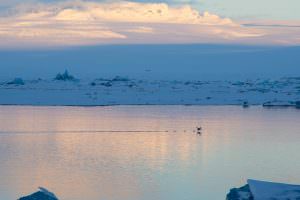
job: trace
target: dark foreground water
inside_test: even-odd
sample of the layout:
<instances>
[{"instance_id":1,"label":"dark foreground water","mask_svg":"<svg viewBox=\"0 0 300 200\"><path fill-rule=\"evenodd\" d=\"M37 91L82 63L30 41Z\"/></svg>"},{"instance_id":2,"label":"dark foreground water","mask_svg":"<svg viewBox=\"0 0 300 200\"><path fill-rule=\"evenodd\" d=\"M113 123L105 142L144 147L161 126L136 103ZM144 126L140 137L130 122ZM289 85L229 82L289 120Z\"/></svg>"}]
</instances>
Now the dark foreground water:
<instances>
[{"instance_id":1,"label":"dark foreground water","mask_svg":"<svg viewBox=\"0 0 300 200\"><path fill-rule=\"evenodd\" d=\"M266 109L259 107L252 107L248 109L231 106L129 106L107 107L40 107L0 106L0 200L10 200L35 191L38 186L43 186L56 193L59 198L63 200L172 200L216 200L223 199L230 188L244 184L247 178L294 183L300 184L300 110L292 109ZM200 124L204 130L201 136L192 132Z\"/></svg>"}]
</instances>

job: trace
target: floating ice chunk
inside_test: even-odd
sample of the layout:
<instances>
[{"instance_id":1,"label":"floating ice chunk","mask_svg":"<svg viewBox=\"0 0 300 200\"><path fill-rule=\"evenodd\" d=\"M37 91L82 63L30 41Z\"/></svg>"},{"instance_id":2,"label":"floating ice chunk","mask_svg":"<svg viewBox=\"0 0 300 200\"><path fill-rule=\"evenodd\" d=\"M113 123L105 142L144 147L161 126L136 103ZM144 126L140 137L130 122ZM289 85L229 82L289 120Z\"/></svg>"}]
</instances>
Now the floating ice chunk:
<instances>
[{"instance_id":1,"label":"floating ice chunk","mask_svg":"<svg viewBox=\"0 0 300 200\"><path fill-rule=\"evenodd\" d=\"M270 101L263 103L263 106L266 107L286 107L295 106L295 102L289 101Z\"/></svg>"},{"instance_id":2,"label":"floating ice chunk","mask_svg":"<svg viewBox=\"0 0 300 200\"><path fill-rule=\"evenodd\" d=\"M246 184L246 185L239 188L234 188L230 189L230 191L227 195L226 200L253 200L253 196L252 195L248 184Z\"/></svg>"},{"instance_id":3,"label":"floating ice chunk","mask_svg":"<svg viewBox=\"0 0 300 200\"><path fill-rule=\"evenodd\" d=\"M22 78L15 78L15 79L9 82L6 83L9 85L24 85L25 84Z\"/></svg>"},{"instance_id":4,"label":"floating ice chunk","mask_svg":"<svg viewBox=\"0 0 300 200\"><path fill-rule=\"evenodd\" d=\"M116 76L116 77L112 79L112 81L116 81L117 83L117 81L122 82L126 82L130 81L130 79L126 77Z\"/></svg>"},{"instance_id":5,"label":"floating ice chunk","mask_svg":"<svg viewBox=\"0 0 300 200\"><path fill-rule=\"evenodd\" d=\"M230 191L227 195L226 200L296 200L300 199L300 185L295 185L280 183L261 181L249 179L246 185L242 187L238 188L234 188L230 190Z\"/></svg>"},{"instance_id":6,"label":"floating ice chunk","mask_svg":"<svg viewBox=\"0 0 300 200\"><path fill-rule=\"evenodd\" d=\"M254 199L255 200L265 200L269 199L284 200L290 199L288 200L295 200L300 199L300 185L295 185L280 183L268 182L264 181L252 180L250 179L247 181Z\"/></svg>"},{"instance_id":7,"label":"floating ice chunk","mask_svg":"<svg viewBox=\"0 0 300 200\"><path fill-rule=\"evenodd\" d=\"M59 199L55 196L56 195L45 188L41 187L39 187L40 192L44 193L46 195L51 197L55 199Z\"/></svg>"},{"instance_id":8,"label":"floating ice chunk","mask_svg":"<svg viewBox=\"0 0 300 200\"><path fill-rule=\"evenodd\" d=\"M22 197L18 200L58 200L58 199L55 195L55 194L42 187L39 187L39 191L27 196L23 197Z\"/></svg>"},{"instance_id":9,"label":"floating ice chunk","mask_svg":"<svg viewBox=\"0 0 300 200\"><path fill-rule=\"evenodd\" d=\"M75 76L70 75L68 71L66 69L65 72L62 74L58 73L55 78L55 80L64 81L74 81L77 80L73 77Z\"/></svg>"}]
</instances>

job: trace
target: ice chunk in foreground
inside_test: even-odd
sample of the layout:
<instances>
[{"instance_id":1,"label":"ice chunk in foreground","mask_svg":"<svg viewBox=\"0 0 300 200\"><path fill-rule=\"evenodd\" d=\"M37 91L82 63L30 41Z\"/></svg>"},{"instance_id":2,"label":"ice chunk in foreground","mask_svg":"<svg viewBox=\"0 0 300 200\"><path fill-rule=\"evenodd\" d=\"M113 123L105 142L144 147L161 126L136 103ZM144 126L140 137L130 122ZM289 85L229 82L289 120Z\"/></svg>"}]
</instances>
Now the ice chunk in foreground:
<instances>
[{"instance_id":1,"label":"ice chunk in foreground","mask_svg":"<svg viewBox=\"0 0 300 200\"><path fill-rule=\"evenodd\" d=\"M254 180L248 179L250 180L247 180L248 185L247 183L245 186L239 188L235 188L231 189L226 198L228 200L300 200L300 185L295 185L280 183L269 182L263 181Z\"/></svg>"},{"instance_id":2,"label":"ice chunk in foreground","mask_svg":"<svg viewBox=\"0 0 300 200\"><path fill-rule=\"evenodd\" d=\"M248 184L245 185L245 186L238 188L234 188L230 189L230 191L227 195L226 200L253 200L253 196L252 195Z\"/></svg>"},{"instance_id":3,"label":"ice chunk in foreground","mask_svg":"<svg viewBox=\"0 0 300 200\"><path fill-rule=\"evenodd\" d=\"M270 182L253 180L250 179L247 181L254 199L255 200L283 200L288 200L286 199L293 200L299 200L300 198L300 185L293 185L289 184L279 183Z\"/></svg>"},{"instance_id":4,"label":"ice chunk in foreground","mask_svg":"<svg viewBox=\"0 0 300 200\"><path fill-rule=\"evenodd\" d=\"M39 191L32 194L28 196L22 197L18 200L58 200L58 199L55 195L55 194L51 192L44 188L40 187L39 186Z\"/></svg>"}]
</instances>

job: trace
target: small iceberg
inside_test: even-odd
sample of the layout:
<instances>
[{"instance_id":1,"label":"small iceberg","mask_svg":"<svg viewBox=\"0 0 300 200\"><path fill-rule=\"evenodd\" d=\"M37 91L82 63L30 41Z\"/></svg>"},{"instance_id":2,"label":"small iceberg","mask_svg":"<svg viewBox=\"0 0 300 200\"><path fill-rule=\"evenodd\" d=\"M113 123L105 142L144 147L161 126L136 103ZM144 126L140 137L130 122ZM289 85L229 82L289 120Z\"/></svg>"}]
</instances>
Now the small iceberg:
<instances>
[{"instance_id":1,"label":"small iceberg","mask_svg":"<svg viewBox=\"0 0 300 200\"><path fill-rule=\"evenodd\" d=\"M39 191L36 192L30 195L23 197L22 197L18 200L58 200L58 199L55 195L55 194L42 187L39 187Z\"/></svg>"},{"instance_id":2,"label":"small iceberg","mask_svg":"<svg viewBox=\"0 0 300 200\"><path fill-rule=\"evenodd\" d=\"M110 81L117 82L129 82L130 80L130 79L126 77L117 76L115 77Z\"/></svg>"},{"instance_id":3,"label":"small iceberg","mask_svg":"<svg viewBox=\"0 0 300 200\"><path fill-rule=\"evenodd\" d=\"M58 73L54 79L54 80L61 81L76 81L76 78L74 76L70 75L68 71L66 69L65 72L63 74L59 73Z\"/></svg>"},{"instance_id":4,"label":"small iceberg","mask_svg":"<svg viewBox=\"0 0 300 200\"><path fill-rule=\"evenodd\" d=\"M227 194L226 199L227 200L253 200L253 196L251 192L248 184L245 185L245 186L238 188L233 188L229 190L231 191Z\"/></svg>"},{"instance_id":5,"label":"small iceberg","mask_svg":"<svg viewBox=\"0 0 300 200\"><path fill-rule=\"evenodd\" d=\"M296 106L295 102L291 101L269 101L264 103L263 102L263 107L294 107Z\"/></svg>"},{"instance_id":6,"label":"small iceberg","mask_svg":"<svg viewBox=\"0 0 300 200\"><path fill-rule=\"evenodd\" d=\"M240 188L235 188L231 189L229 193L228 192L226 200L266 200L270 199L279 200L296 200L300 199L300 185L296 185L281 183L263 181L248 179L246 185Z\"/></svg>"},{"instance_id":7,"label":"small iceberg","mask_svg":"<svg viewBox=\"0 0 300 200\"><path fill-rule=\"evenodd\" d=\"M25 84L22 78L15 78L15 79L11 81L6 83L8 85L24 85Z\"/></svg>"}]
</instances>

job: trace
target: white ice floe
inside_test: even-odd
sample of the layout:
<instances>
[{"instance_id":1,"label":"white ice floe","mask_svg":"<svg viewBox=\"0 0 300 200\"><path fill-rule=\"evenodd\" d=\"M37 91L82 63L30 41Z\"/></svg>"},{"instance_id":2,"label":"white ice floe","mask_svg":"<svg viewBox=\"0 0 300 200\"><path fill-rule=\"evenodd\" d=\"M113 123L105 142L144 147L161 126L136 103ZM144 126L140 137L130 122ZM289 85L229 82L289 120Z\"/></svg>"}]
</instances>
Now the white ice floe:
<instances>
[{"instance_id":1,"label":"white ice floe","mask_svg":"<svg viewBox=\"0 0 300 200\"><path fill-rule=\"evenodd\" d=\"M144 80L130 79L125 77L87 79L79 80L70 75L66 72L57 79L41 80L43 79L31 80L26 80L26 84L8 84L5 80L0 86L0 104L21 105L78 105L83 106L106 105L184 105L240 105L246 107L253 105L276 106L292 106L296 107L297 103L300 99L300 79L290 78L285 78L274 80L257 79L240 81L236 82L223 80L213 81L204 81L200 80L196 81L162 80ZM60 81L62 80L73 80L71 81Z\"/></svg>"}]
</instances>

